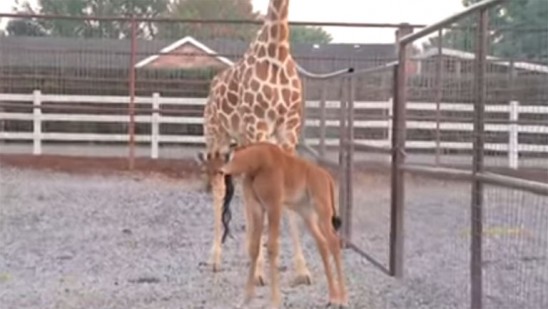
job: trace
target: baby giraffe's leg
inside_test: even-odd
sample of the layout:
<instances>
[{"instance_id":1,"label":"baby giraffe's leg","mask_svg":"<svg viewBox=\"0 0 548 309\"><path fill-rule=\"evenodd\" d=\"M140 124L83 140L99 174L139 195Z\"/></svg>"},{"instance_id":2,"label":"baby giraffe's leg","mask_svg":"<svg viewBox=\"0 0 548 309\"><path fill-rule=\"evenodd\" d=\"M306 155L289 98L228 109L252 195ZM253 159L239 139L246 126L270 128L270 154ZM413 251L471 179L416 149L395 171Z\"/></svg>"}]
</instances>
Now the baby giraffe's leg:
<instances>
[{"instance_id":1,"label":"baby giraffe's leg","mask_svg":"<svg viewBox=\"0 0 548 309\"><path fill-rule=\"evenodd\" d=\"M267 245L270 268L271 292L271 308L279 308L281 303L281 294L280 290L278 266L279 250L279 238L281 218L282 211L281 204L271 204L267 210L268 220L268 243Z\"/></svg>"},{"instance_id":2,"label":"baby giraffe's leg","mask_svg":"<svg viewBox=\"0 0 548 309\"><path fill-rule=\"evenodd\" d=\"M291 284L294 286L302 284L307 285L311 285L311 274L307 267L299 237L299 232L297 219L297 215L292 211L286 211L289 222L290 233L293 243L294 264L296 276ZM289 122L283 124L278 130L276 136L278 142L281 148L288 153L296 157L296 145L298 141L298 137L300 128L300 122Z\"/></svg>"},{"instance_id":3,"label":"baby giraffe's leg","mask_svg":"<svg viewBox=\"0 0 548 309\"><path fill-rule=\"evenodd\" d=\"M266 279L265 281L266 276L264 274L264 244L266 244L266 238L263 232L263 230L260 231L261 235L260 242L261 244L256 268L255 277L255 282L257 286L265 286L266 284ZM264 220L263 222L263 227L264 225Z\"/></svg>"},{"instance_id":4,"label":"baby giraffe's leg","mask_svg":"<svg viewBox=\"0 0 548 309\"><path fill-rule=\"evenodd\" d=\"M249 270L245 288L244 300L243 305L248 305L254 296L255 289L257 264L259 256L261 239L261 233L263 228L264 216L264 209L256 202L254 203L245 203L245 211L247 219L246 226L246 233L248 236L248 240L247 247L250 260Z\"/></svg>"},{"instance_id":5,"label":"baby giraffe's leg","mask_svg":"<svg viewBox=\"0 0 548 309\"><path fill-rule=\"evenodd\" d=\"M222 206L225 193L225 185L223 176L217 176L211 179L213 195L214 204L213 202L214 210L214 236L213 245L211 250L210 263L214 272L219 271L221 262L221 251L222 229L221 227L222 223Z\"/></svg>"},{"instance_id":6,"label":"baby giraffe's leg","mask_svg":"<svg viewBox=\"0 0 548 309\"><path fill-rule=\"evenodd\" d=\"M324 220L323 224L323 228L324 232L327 237L329 248L334 259L337 276L338 288L340 300L341 301L340 306L348 306L348 298L343 268L342 263L341 250L340 239L336 233L332 225L331 220Z\"/></svg>"},{"instance_id":7,"label":"baby giraffe's leg","mask_svg":"<svg viewBox=\"0 0 548 309\"><path fill-rule=\"evenodd\" d=\"M286 213L289 220L289 226L292 239L293 243L294 257L294 264L296 275L293 281L293 286L302 284L309 285L311 284L311 276L310 272L307 267L299 237L299 232L297 218L298 220L297 214L289 210L285 210Z\"/></svg>"},{"instance_id":8,"label":"baby giraffe's leg","mask_svg":"<svg viewBox=\"0 0 548 309\"><path fill-rule=\"evenodd\" d=\"M250 180L244 177L242 189L243 188L244 201L246 205L246 209L262 208L256 199L253 192L252 192ZM264 267L264 262L262 250L262 246L260 246L254 274L255 274L254 280L256 285L261 286L265 286L264 274L263 265ZM248 243L248 247L251 237L253 236L251 233L251 229L246 229L246 240ZM262 228L264 223L262 218L261 224L261 228L258 232L261 237L259 241L262 243ZM245 219L247 223L253 218L249 217L248 210L245 213Z\"/></svg>"},{"instance_id":9,"label":"baby giraffe's leg","mask_svg":"<svg viewBox=\"0 0 548 309\"><path fill-rule=\"evenodd\" d=\"M328 243L325 237L319 227L317 214L314 212L309 212L304 219L306 223L308 228L315 240L317 245L318 250L321 256L327 280L329 292L329 301L328 305L337 305L341 303L339 297L333 276L331 266L329 262L329 252Z\"/></svg>"}]
</instances>

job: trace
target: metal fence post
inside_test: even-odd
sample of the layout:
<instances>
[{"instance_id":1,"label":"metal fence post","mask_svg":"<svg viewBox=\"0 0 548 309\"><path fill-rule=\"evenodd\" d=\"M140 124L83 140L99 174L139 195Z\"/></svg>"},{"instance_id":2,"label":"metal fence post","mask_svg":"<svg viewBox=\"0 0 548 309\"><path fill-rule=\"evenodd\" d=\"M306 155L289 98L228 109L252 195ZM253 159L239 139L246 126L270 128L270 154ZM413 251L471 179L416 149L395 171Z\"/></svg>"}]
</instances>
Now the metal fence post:
<instances>
[{"instance_id":1,"label":"metal fence post","mask_svg":"<svg viewBox=\"0 0 548 309\"><path fill-rule=\"evenodd\" d=\"M476 66L475 83L474 126L473 159L473 177L484 171L484 117L486 98L486 65L487 43L488 13L488 9L482 8L479 13L477 32L476 53ZM470 269L471 291L471 309L482 309L482 245L483 213L483 181L477 177L474 177L472 182L471 211L471 250Z\"/></svg>"},{"instance_id":2,"label":"metal fence post","mask_svg":"<svg viewBox=\"0 0 548 309\"><path fill-rule=\"evenodd\" d=\"M510 123L509 126L508 157L509 163L509 167L516 170L519 166L519 133L518 129L519 111L519 101L510 101L509 116Z\"/></svg>"},{"instance_id":3,"label":"metal fence post","mask_svg":"<svg viewBox=\"0 0 548 309\"><path fill-rule=\"evenodd\" d=\"M393 134L393 120L394 112L393 114L394 106L394 97L391 97L388 102L387 111L387 138L386 142L388 146L390 146L392 142ZM391 162L392 157L389 153L386 158L387 162Z\"/></svg>"},{"instance_id":4,"label":"metal fence post","mask_svg":"<svg viewBox=\"0 0 548 309\"><path fill-rule=\"evenodd\" d=\"M129 142L129 169L133 170L134 166L135 154L135 76L136 54L136 41L137 23L134 16L132 14L131 21L131 41L129 77L129 94L130 98L129 105L129 124L128 128Z\"/></svg>"},{"instance_id":5,"label":"metal fence post","mask_svg":"<svg viewBox=\"0 0 548 309\"><path fill-rule=\"evenodd\" d=\"M347 208L346 191L347 193L346 172L347 174L346 167L346 149L345 147L347 139L346 138L346 124L347 92L345 88L346 82L346 78L341 78L341 96L339 112L339 120L340 124L339 131L339 177L339 205L341 213L341 218L346 218ZM345 237L344 232L346 228L347 222L343 222L343 227L342 232ZM341 242L342 248L347 246L344 240Z\"/></svg>"},{"instance_id":6,"label":"metal fence post","mask_svg":"<svg viewBox=\"0 0 548 309\"><path fill-rule=\"evenodd\" d=\"M325 158L326 152L326 108L327 82L322 80L321 95L319 106L320 117L319 126L319 155L323 158Z\"/></svg>"},{"instance_id":7,"label":"metal fence post","mask_svg":"<svg viewBox=\"0 0 548 309\"><path fill-rule=\"evenodd\" d=\"M443 83L443 45L443 28L438 31L439 40L438 41L438 58L436 62L436 78L435 76L436 84L436 153L435 155L436 165L440 165L441 161L441 130L440 126L441 110L441 102L443 98L443 91L442 87Z\"/></svg>"},{"instance_id":8,"label":"metal fence post","mask_svg":"<svg viewBox=\"0 0 548 309\"><path fill-rule=\"evenodd\" d=\"M394 83L393 124L391 182L391 215L390 238L390 274L398 278L403 277L404 237L404 210L405 182L404 177L405 173L403 167L405 159L406 123L407 65L408 63L408 44L398 43L398 63L394 69ZM400 38L413 32L413 28L403 24L397 31L397 36Z\"/></svg>"},{"instance_id":9,"label":"metal fence post","mask_svg":"<svg viewBox=\"0 0 548 309\"><path fill-rule=\"evenodd\" d=\"M306 77L301 77L302 92L301 97L302 95L302 104L301 109L302 125L301 127L299 139L301 140L298 142L304 144L302 145L307 145L307 112L307 82Z\"/></svg>"},{"instance_id":10,"label":"metal fence post","mask_svg":"<svg viewBox=\"0 0 548 309\"><path fill-rule=\"evenodd\" d=\"M345 159L345 190L346 194L345 219L344 227L345 237L348 242L352 242L352 219L353 197L353 177L354 133L354 108L355 86L355 79L352 77L348 77L348 99L346 109L347 113L346 142L343 146L346 152Z\"/></svg>"},{"instance_id":11,"label":"metal fence post","mask_svg":"<svg viewBox=\"0 0 548 309\"><path fill-rule=\"evenodd\" d=\"M33 93L33 155L42 155L42 114L41 105L42 101L41 96L41 90L34 90Z\"/></svg>"},{"instance_id":12,"label":"metal fence post","mask_svg":"<svg viewBox=\"0 0 548 309\"><path fill-rule=\"evenodd\" d=\"M151 127L151 159L157 159L159 155L159 125L160 127L159 120L159 112L160 104L159 100L160 96L159 93L155 92L152 97L152 104Z\"/></svg>"}]
</instances>

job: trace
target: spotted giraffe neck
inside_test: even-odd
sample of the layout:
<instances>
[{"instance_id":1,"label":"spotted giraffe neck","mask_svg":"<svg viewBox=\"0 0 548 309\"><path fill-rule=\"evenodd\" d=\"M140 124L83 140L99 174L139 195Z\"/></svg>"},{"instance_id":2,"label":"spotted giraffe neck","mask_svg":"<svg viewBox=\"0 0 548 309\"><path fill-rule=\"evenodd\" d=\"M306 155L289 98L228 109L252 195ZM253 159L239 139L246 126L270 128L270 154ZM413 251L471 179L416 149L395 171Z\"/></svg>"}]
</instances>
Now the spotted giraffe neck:
<instances>
[{"instance_id":1,"label":"spotted giraffe neck","mask_svg":"<svg viewBox=\"0 0 548 309\"><path fill-rule=\"evenodd\" d=\"M256 45L266 45L271 44L289 46L289 31L288 16L289 0L270 0L266 17L262 26L259 30L255 39L251 44L250 49L253 49L259 47Z\"/></svg>"},{"instance_id":2,"label":"spotted giraffe neck","mask_svg":"<svg viewBox=\"0 0 548 309\"><path fill-rule=\"evenodd\" d=\"M288 24L288 22L289 0L271 0L268 9L266 17L266 23L270 23Z\"/></svg>"}]
</instances>

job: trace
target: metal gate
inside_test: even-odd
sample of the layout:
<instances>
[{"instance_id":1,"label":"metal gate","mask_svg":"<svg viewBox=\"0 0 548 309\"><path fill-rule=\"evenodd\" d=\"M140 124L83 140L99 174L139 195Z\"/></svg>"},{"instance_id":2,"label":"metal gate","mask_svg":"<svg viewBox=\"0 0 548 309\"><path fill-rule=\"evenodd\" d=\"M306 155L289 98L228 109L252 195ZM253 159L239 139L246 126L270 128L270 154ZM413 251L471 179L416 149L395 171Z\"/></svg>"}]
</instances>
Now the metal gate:
<instances>
[{"instance_id":1,"label":"metal gate","mask_svg":"<svg viewBox=\"0 0 548 309\"><path fill-rule=\"evenodd\" d=\"M519 110L517 101L513 94L497 94L491 85L498 81L497 76L504 75L505 88L517 83L515 69L528 70L529 66L518 60L505 61L490 54L489 45L496 41L496 31L488 17L506 6L505 0L487 0L470 6L461 12L413 33L413 26L401 25L398 31L398 57L391 63L330 79L340 87L340 103L328 102L323 94L318 104L319 112L317 149L302 144L302 149L339 174L339 198L343 220L342 236L346 247L352 249L388 275L398 278L404 277L404 254L406 234L404 229L407 185L406 176L417 175L427 178L445 178L470 183L468 216L469 246L463 254L469 258L468 267L461 272L469 272L468 287L471 308L487 308L492 304L501 307L490 298L486 303L486 268L492 261L485 258L487 235L497 233L487 226L486 203L494 199L488 187L534 195L536 205L522 205L523 201L514 201L514 208L529 206L544 207L537 221L548 223L547 207L548 203L548 171L548 145L548 122L541 115L548 106L528 106L529 114L539 112L528 119L518 119ZM353 220L355 210L354 197L356 186L354 175L358 161L355 156L359 151L384 154L390 158L384 162L389 174L389 212L388 263L384 263L356 243ZM370 121L385 121L389 124L384 143L359 142L355 140L356 84L360 77L381 73L392 79L392 90L386 102L359 102L372 108L377 105L389 106L387 113ZM338 112L339 133L335 160L326 155L326 109L330 103ZM472 46L472 52L460 52L443 46L444 31L458 29L463 20L468 20L467 28L462 30L464 42ZM429 63L432 67L432 86L428 93L435 103L417 103L417 84L424 82L417 75L417 65L424 71ZM446 103L449 73L462 73L467 76L458 76L463 80L450 91L459 92L466 98L465 102ZM531 69L546 75L535 75L539 83L532 91L548 104L548 95L542 82L548 83L548 66L530 65ZM423 52L419 58L411 45L433 34L437 34L437 44L430 54ZM532 151L522 151L518 142L532 127L539 131ZM521 169L517 167L520 157L538 158L535 168ZM501 152L508 158L508 168L501 168L491 164ZM409 160L410 152L424 153L427 147L430 152L427 161ZM457 67L444 68L444 55L461 59ZM539 251L548 250L548 237L538 230ZM446 153L469 159L465 164L457 160L448 163L441 162ZM454 141L444 141L444 128L452 129ZM548 301L537 294L533 306L544 306ZM469 126L455 127L465 121L464 112L471 114ZM425 116L417 112L418 106L429 110L434 116ZM429 131L428 140L416 133L417 128ZM526 296L523 301L507 302L510 306L525 306ZM487 117L488 113L505 113L506 119L496 115ZM501 107L492 102L506 101L509 106ZM547 259L541 254L526 259ZM502 132L506 132L502 138L492 132ZM430 63L426 57L437 56ZM537 227L543 224L531 223Z\"/></svg>"}]
</instances>

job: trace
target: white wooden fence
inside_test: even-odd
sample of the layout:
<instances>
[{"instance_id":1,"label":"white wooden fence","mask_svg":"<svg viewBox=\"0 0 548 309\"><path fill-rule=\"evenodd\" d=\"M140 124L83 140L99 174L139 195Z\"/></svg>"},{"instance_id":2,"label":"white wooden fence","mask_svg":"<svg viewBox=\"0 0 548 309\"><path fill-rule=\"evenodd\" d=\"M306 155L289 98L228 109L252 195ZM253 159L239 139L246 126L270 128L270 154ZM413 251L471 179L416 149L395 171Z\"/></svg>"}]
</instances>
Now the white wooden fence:
<instances>
[{"instance_id":1,"label":"white wooden fence","mask_svg":"<svg viewBox=\"0 0 548 309\"><path fill-rule=\"evenodd\" d=\"M40 108L34 108L33 113L0 112L0 120L21 120L33 122L33 132L12 132L0 131L0 140L33 140L33 154L42 154L42 141L68 141L127 142L130 137L126 134L66 133L54 132L42 132L42 123L50 121L85 122L108 122L129 123L129 115L106 115L43 113ZM160 124L202 124L203 117L177 116L161 116L157 111L162 104L179 105L205 105L205 98L166 98L156 93L150 97L135 97L135 104L150 104L155 111L150 115L139 115L134 118L137 123L151 123L151 135L135 135L135 141L151 143L151 158L158 158L159 143L175 143L184 144L205 142L202 135L161 135ZM517 169L519 153L523 151L548 154L548 124L522 125L510 122L509 124L487 124L484 129L488 132L508 132L508 141L504 143L486 143L484 149L507 152L508 157L508 166ZM38 89L31 94L0 94L0 102L25 102L38 107L45 103L75 103L129 104L129 96L94 96L42 94ZM508 113L510 121L518 121L520 113L544 114L548 116L548 106L523 106L513 100L506 105L491 105L486 107L486 112ZM374 128L387 130L386 138L378 140L357 139L356 142L377 146L389 147L391 139L390 129L392 120L355 120L355 128ZM409 149L461 149L472 149L472 142L439 141L420 141L408 140L405 146ZM439 126L441 131L470 131L474 128L472 122L441 122ZM355 109L384 109L391 115L391 102L355 102ZM440 111L472 111L474 107L470 104L450 103L441 103ZM419 129L436 130L438 124L434 121L408 121L407 125L408 129ZM541 144L519 144L518 133L542 134ZM408 102L408 110L432 111L436 110L436 103ZM306 127L319 127L320 119L306 119ZM328 101L325 106L329 109L338 109L340 101ZM338 145L339 140L335 138L326 138L325 145ZM339 127L339 120L327 120L326 127ZM319 145L319 138L309 138L305 140L311 145ZM319 107L319 101L307 101L307 107Z\"/></svg>"}]
</instances>

